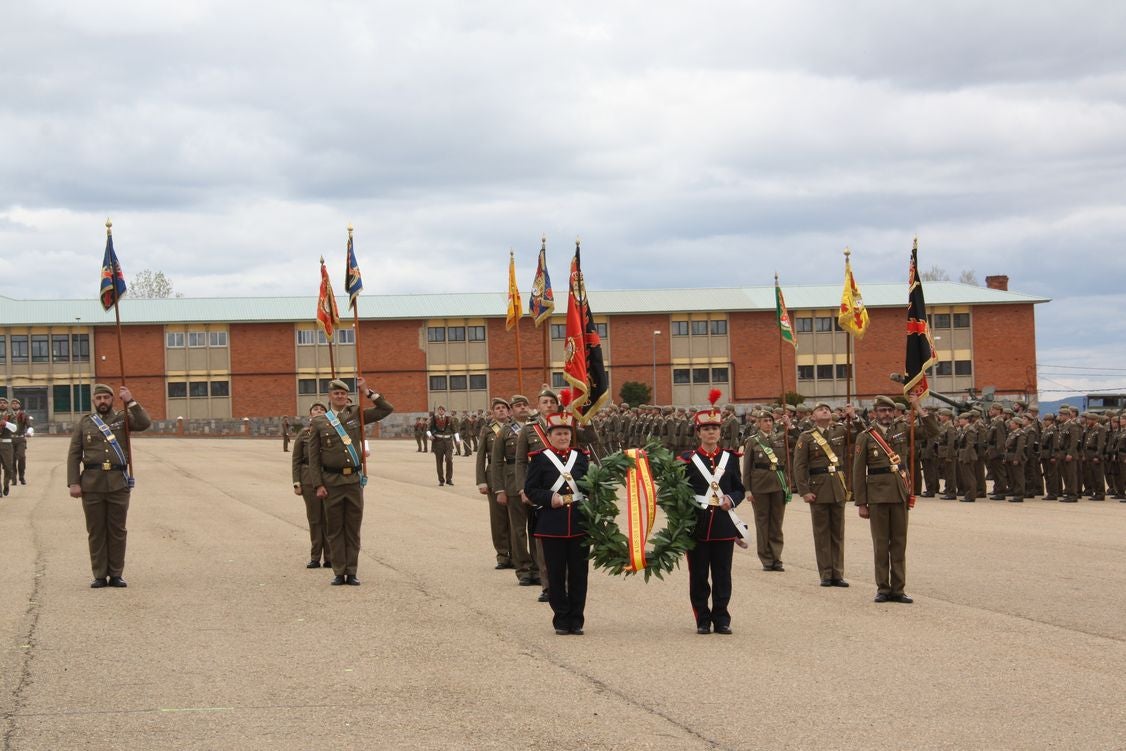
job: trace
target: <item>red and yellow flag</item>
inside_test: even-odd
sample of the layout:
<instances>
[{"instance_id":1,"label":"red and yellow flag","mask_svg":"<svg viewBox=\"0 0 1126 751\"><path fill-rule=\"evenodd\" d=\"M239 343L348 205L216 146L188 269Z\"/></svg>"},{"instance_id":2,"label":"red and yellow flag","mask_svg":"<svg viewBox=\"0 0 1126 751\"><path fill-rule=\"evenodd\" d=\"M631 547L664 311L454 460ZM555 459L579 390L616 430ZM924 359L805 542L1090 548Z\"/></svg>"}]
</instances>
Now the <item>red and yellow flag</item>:
<instances>
[{"instance_id":1,"label":"red and yellow flag","mask_svg":"<svg viewBox=\"0 0 1126 751\"><path fill-rule=\"evenodd\" d=\"M333 341L334 331L341 323L338 310L323 257L319 260L321 264L321 281L319 293L316 318L328 341Z\"/></svg>"},{"instance_id":2,"label":"red and yellow flag","mask_svg":"<svg viewBox=\"0 0 1126 751\"><path fill-rule=\"evenodd\" d=\"M869 314L865 306L851 269L849 258L850 251L846 248L845 255L845 274L838 322L841 328L852 333L857 339L861 339L866 332L869 324Z\"/></svg>"},{"instance_id":3,"label":"red and yellow flag","mask_svg":"<svg viewBox=\"0 0 1126 751\"><path fill-rule=\"evenodd\" d=\"M625 481L626 490L627 546L629 553L629 563L626 568L627 571L637 572L645 570L647 566L645 551L646 544L654 523L657 493L647 453L642 449L627 449L624 454L635 461L635 466L628 470Z\"/></svg>"}]
</instances>

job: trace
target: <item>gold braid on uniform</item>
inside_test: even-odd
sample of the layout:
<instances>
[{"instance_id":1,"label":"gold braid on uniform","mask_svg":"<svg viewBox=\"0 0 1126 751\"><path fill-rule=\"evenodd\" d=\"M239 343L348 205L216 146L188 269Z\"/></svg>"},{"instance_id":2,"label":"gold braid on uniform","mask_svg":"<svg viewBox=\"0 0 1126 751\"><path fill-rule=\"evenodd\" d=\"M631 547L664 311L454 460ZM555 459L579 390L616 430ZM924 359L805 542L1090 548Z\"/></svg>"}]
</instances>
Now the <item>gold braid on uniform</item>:
<instances>
[{"instance_id":1,"label":"gold braid on uniform","mask_svg":"<svg viewBox=\"0 0 1126 751\"><path fill-rule=\"evenodd\" d=\"M649 537L654 547L645 551L646 565L644 576L646 583L653 574L659 579L679 566L679 562L684 553L695 546L694 532L697 518L694 493L685 476L685 465L668 450L653 441L646 448L657 490L656 504L665 512L666 526ZM604 569L612 575L633 575L636 571L626 570L630 562L627 536L621 532L615 520L620 511L617 501L617 491L623 487L627 471L635 465L634 461L619 451L602 459L601 465L592 464L579 484L585 486L588 500L579 507L586 516L590 551L589 558L596 568Z\"/></svg>"}]
</instances>

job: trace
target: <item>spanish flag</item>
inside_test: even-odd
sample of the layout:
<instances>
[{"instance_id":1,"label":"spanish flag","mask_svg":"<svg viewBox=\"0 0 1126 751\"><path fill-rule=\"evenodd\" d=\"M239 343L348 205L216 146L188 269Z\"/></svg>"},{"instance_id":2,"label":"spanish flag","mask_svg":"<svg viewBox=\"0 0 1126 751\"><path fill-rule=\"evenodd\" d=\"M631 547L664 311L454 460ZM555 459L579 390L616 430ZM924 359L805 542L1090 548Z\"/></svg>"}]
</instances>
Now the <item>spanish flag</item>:
<instances>
[{"instance_id":1,"label":"spanish flag","mask_svg":"<svg viewBox=\"0 0 1126 751\"><path fill-rule=\"evenodd\" d=\"M511 331L517 324L523 314L522 303L516 280L514 253L510 250L510 258L506 326L506 330Z\"/></svg>"},{"instance_id":2,"label":"spanish flag","mask_svg":"<svg viewBox=\"0 0 1126 751\"><path fill-rule=\"evenodd\" d=\"M866 332L869 324L869 314L863 302L862 297L854 278L849 259L850 250L846 249L845 254L845 274L838 322L841 328L852 333L857 339L861 339Z\"/></svg>"}]
</instances>

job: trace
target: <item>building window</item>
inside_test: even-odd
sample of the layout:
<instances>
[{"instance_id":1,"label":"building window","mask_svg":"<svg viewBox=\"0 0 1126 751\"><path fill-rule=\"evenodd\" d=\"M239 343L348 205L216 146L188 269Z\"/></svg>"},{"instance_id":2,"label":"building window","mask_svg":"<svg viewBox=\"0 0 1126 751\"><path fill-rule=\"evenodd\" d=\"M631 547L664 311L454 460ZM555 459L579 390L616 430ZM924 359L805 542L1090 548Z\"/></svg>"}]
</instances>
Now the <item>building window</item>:
<instances>
[{"instance_id":1,"label":"building window","mask_svg":"<svg viewBox=\"0 0 1126 751\"><path fill-rule=\"evenodd\" d=\"M429 391L447 391L447 380L446 376L429 376Z\"/></svg>"},{"instance_id":2,"label":"building window","mask_svg":"<svg viewBox=\"0 0 1126 751\"><path fill-rule=\"evenodd\" d=\"M710 323L710 334L716 336L725 336L727 333L727 320L712 320Z\"/></svg>"},{"instance_id":3,"label":"building window","mask_svg":"<svg viewBox=\"0 0 1126 751\"><path fill-rule=\"evenodd\" d=\"M688 321L671 321L671 332L673 336L687 336L689 333L689 325Z\"/></svg>"},{"instance_id":4,"label":"building window","mask_svg":"<svg viewBox=\"0 0 1126 751\"><path fill-rule=\"evenodd\" d=\"M797 374L798 380L814 380L814 365L797 365Z\"/></svg>"},{"instance_id":5,"label":"building window","mask_svg":"<svg viewBox=\"0 0 1126 751\"><path fill-rule=\"evenodd\" d=\"M210 392L212 397L229 397L230 395L229 381L212 381L210 384Z\"/></svg>"},{"instance_id":6,"label":"building window","mask_svg":"<svg viewBox=\"0 0 1126 751\"><path fill-rule=\"evenodd\" d=\"M704 320L693 320L691 323L691 334L694 336L706 336L708 329L708 321Z\"/></svg>"},{"instance_id":7,"label":"building window","mask_svg":"<svg viewBox=\"0 0 1126 751\"><path fill-rule=\"evenodd\" d=\"M183 348L185 345L185 336L183 332L166 332L166 348Z\"/></svg>"},{"instance_id":8,"label":"building window","mask_svg":"<svg viewBox=\"0 0 1126 751\"><path fill-rule=\"evenodd\" d=\"M951 316L947 313L941 313L932 315L933 323L933 328L940 328L947 329L951 327Z\"/></svg>"},{"instance_id":9,"label":"building window","mask_svg":"<svg viewBox=\"0 0 1126 751\"><path fill-rule=\"evenodd\" d=\"M48 335L31 335L31 358L32 362L48 362L50 358L50 341Z\"/></svg>"},{"instance_id":10,"label":"building window","mask_svg":"<svg viewBox=\"0 0 1126 751\"><path fill-rule=\"evenodd\" d=\"M71 338L71 347L72 361L77 362L85 362L89 361L90 354L89 341L89 334L74 334Z\"/></svg>"},{"instance_id":11,"label":"building window","mask_svg":"<svg viewBox=\"0 0 1126 751\"><path fill-rule=\"evenodd\" d=\"M74 398L74 412L89 412L91 409L91 387L87 384L75 385L73 390Z\"/></svg>"},{"instance_id":12,"label":"building window","mask_svg":"<svg viewBox=\"0 0 1126 751\"><path fill-rule=\"evenodd\" d=\"M566 337L566 324L555 324L551 324L550 334L551 340L564 340Z\"/></svg>"},{"instance_id":13,"label":"building window","mask_svg":"<svg viewBox=\"0 0 1126 751\"><path fill-rule=\"evenodd\" d=\"M710 381L710 369L705 367L706 368L692 368L692 380L694 384L709 383Z\"/></svg>"},{"instance_id":14,"label":"building window","mask_svg":"<svg viewBox=\"0 0 1126 751\"><path fill-rule=\"evenodd\" d=\"M595 323L595 327L598 334L601 339L606 339L608 336L608 323Z\"/></svg>"},{"instance_id":15,"label":"building window","mask_svg":"<svg viewBox=\"0 0 1126 751\"><path fill-rule=\"evenodd\" d=\"M65 335L52 335L51 340L51 357L53 362L66 362L70 360L69 352L70 348L70 336Z\"/></svg>"},{"instance_id":16,"label":"building window","mask_svg":"<svg viewBox=\"0 0 1126 751\"><path fill-rule=\"evenodd\" d=\"M433 343L445 341L446 331L445 327L428 327L427 332L427 341Z\"/></svg>"},{"instance_id":17,"label":"building window","mask_svg":"<svg viewBox=\"0 0 1126 751\"><path fill-rule=\"evenodd\" d=\"M961 376L968 376L972 375L972 362L969 360L959 360L954 362L954 374Z\"/></svg>"},{"instance_id":18,"label":"building window","mask_svg":"<svg viewBox=\"0 0 1126 751\"><path fill-rule=\"evenodd\" d=\"M27 363L29 356L29 337L26 335L11 335L11 363Z\"/></svg>"},{"instance_id":19,"label":"building window","mask_svg":"<svg viewBox=\"0 0 1126 751\"><path fill-rule=\"evenodd\" d=\"M563 372L552 372L552 386L557 389L566 387L567 385Z\"/></svg>"},{"instance_id":20,"label":"building window","mask_svg":"<svg viewBox=\"0 0 1126 751\"><path fill-rule=\"evenodd\" d=\"M818 316L815 320L815 330L818 332L829 332L833 330L833 323L834 319L832 317Z\"/></svg>"},{"instance_id":21,"label":"building window","mask_svg":"<svg viewBox=\"0 0 1126 751\"><path fill-rule=\"evenodd\" d=\"M813 319L809 317L800 317L794 319L795 329L797 333L811 333L813 330Z\"/></svg>"},{"instance_id":22,"label":"building window","mask_svg":"<svg viewBox=\"0 0 1126 751\"><path fill-rule=\"evenodd\" d=\"M299 395L316 395L318 392L318 383L317 379L304 378L298 380L297 389Z\"/></svg>"},{"instance_id":23,"label":"building window","mask_svg":"<svg viewBox=\"0 0 1126 751\"><path fill-rule=\"evenodd\" d=\"M846 364L839 364L835 366L836 374L836 379L847 380L849 377L849 366Z\"/></svg>"},{"instance_id":24,"label":"building window","mask_svg":"<svg viewBox=\"0 0 1126 751\"><path fill-rule=\"evenodd\" d=\"M486 326L469 326L467 329L467 339L471 342L484 342L486 339Z\"/></svg>"},{"instance_id":25,"label":"building window","mask_svg":"<svg viewBox=\"0 0 1126 751\"><path fill-rule=\"evenodd\" d=\"M54 385L52 389L54 412L71 412L71 395L72 387L69 385Z\"/></svg>"},{"instance_id":26,"label":"building window","mask_svg":"<svg viewBox=\"0 0 1126 751\"><path fill-rule=\"evenodd\" d=\"M209 347L228 347L228 336L226 331L213 331L209 333Z\"/></svg>"},{"instance_id":27,"label":"building window","mask_svg":"<svg viewBox=\"0 0 1126 751\"><path fill-rule=\"evenodd\" d=\"M953 363L950 361L940 361L935 364L933 369L936 376L950 376L953 372Z\"/></svg>"},{"instance_id":28,"label":"building window","mask_svg":"<svg viewBox=\"0 0 1126 751\"><path fill-rule=\"evenodd\" d=\"M316 335L317 333L317 329L298 329L296 333L297 337L297 344L300 346L305 346L314 345L317 339Z\"/></svg>"},{"instance_id":29,"label":"building window","mask_svg":"<svg viewBox=\"0 0 1126 751\"><path fill-rule=\"evenodd\" d=\"M463 391L467 389L467 375L451 375L449 378L449 391Z\"/></svg>"},{"instance_id":30,"label":"building window","mask_svg":"<svg viewBox=\"0 0 1126 751\"><path fill-rule=\"evenodd\" d=\"M207 332L188 332L187 339L187 346L190 348L202 348L207 346Z\"/></svg>"},{"instance_id":31,"label":"building window","mask_svg":"<svg viewBox=\"0 0 1126 751\"><path fill-rule=\"evenodd\" d=\"M346 345L350 344L354 345L355 341L355 331L351 328L341 328L334 331L335 342ZM328 343L326 339L324 343Z\"/></svg>"},{"instance_id":32,"label":"building window","mask_svg":"<svg viewBox=\"0 0 1126 751\"><path fill-rule=\"evenodd\" d=\"M168 398L187 398L187 382L169 382L167 385L167 390Z\"/></svg>"},{"instance_id":33,"label":"building window","mask_svg":"<svg viewBox=\"0 0 1126 751\"><path fill-rule=\"evenodd\" d=\"M725 367L720 368L711 368L711 379L712 383L727 383L729 378L729 370Z\"/></svg>"},{"instance_id":34,"label":"building window","mask_svg":"<svg viewBox=\"0 0 1126 751\"><path fill-rule=\"evenodd\" d=\"M203 381L201 382L189 382L188 387L189 398L206 398L208 395L208 382Z\"/></svg>"},{"instance_id":35,"label":"building window","mask_svg":"<svg viewBox=\"0 0 1126 751\"><path fill-rule=\"evenodd\" d=\"M691 381L691 371L686 368L677 368L672 371L674 385L675 384L689 384Z\"/></svg>"},{"instance_id":36,"label":"building window","mask_svg":"<svg viewBox=\"0 0 1126 751\"><path fill-rule=\"evenodd\" d=\"M955 313L953 316L953 328L970 328L970 313Z\"/></svg>"},{"instance_id":37,"label":"building window","mask_svg":"<svg viewBox=\"0 0 1126 751\"><path fill-rule=\"evenodd\" d=\"M819 380L832 380L834 376L834 366L831 364L827 365L816 365L816 378Z\"/></svg>"},{"instance_id":38,"label":"building window","mask_svg":"<svg viewBox=\"0 0 1126 751\"><path fill-rule=\"evenodd\" d=\"M0 363L6 362L6 337L0 335Z\"/></svg>"},{"instance_id":39,"label":"building window","mask_svg":"<svg viewBox=\"0 0 1126 751\"><path fill-rule=\"evenodd\" d=\"M447 330L447 340L453 342L463 342L466 338L466 332L465 327L449 327Z\"/></svg>"},{"instance_id":40,"label":"building window","mask_svg":"<svg viewBox=\"0 0 1126 751\"><path fill-rule=\"evenodd\" d=\"M469 376L469 389L472 391L480 391L487 390L487 375L483 374L475 374Z\"/></svg>"}]
</instances>

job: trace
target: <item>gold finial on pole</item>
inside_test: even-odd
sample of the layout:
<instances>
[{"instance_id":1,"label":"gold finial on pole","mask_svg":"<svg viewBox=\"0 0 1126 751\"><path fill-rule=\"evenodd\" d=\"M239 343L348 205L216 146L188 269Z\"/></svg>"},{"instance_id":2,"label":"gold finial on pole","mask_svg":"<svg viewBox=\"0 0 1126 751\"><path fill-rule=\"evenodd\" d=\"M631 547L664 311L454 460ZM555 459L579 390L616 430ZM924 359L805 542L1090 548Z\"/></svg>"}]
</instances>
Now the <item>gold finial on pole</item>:
<instances>
[{"instance_id":1,"label":"gold finial on pole","mask_svg":"<svg viewBox=\"0 0 1126 751\"><path fill-rule=\"evenodd\" d=\"M913 249L915 251L917 251L918 243L918 239L917 234L914 238Z\"/></svg>"},{"instance_id":2,"label":"gold finial on pole","mask_svg":"<svg viewBox=\"0 0 1126 751\"><path fill-rule=\"evenodd\" d=\"M112 234L112 223L111 219L107 216L105 223L106 231L108 236Z\"/></svg>"},{"instance_id":3,"label":"gold finial on pole","mask_svg":"<svg viewBox=\"0 0 1126 751\"><path fill-rule=\"evenodd\" d=\"M320 257L320 264L323 265L324 265L324 259L322 254Z\"/></svg>"},{"instance_id":4,"label":"gold finial on pole","mask_svg":"<svg viewBox=\"0 0 1126 751\"><path fill-rule=\"evenodd\" d=\"M354 228L353 226L350 222L347 228L349 238L351 238L353 234Z\"/></svg>"},{"instance_id":5,"label":"gold finial on pole","mask_svg":"<svg viewBox=\"0 0 1126 751\"><path fill-rule=\"evenodd\" d=\"M541 234L541 250L545 250L546 248L546 234Z\"/></svg>"},{"instance_id":6,"label":"gold finial on pole","mask_svg":"<svg viewBox=\"0 0 1126 751\"><path fill-rule=\"evenodd\" d=\"M851 255L851 251L849 247L847 245L843 252L845 257L846 261L848 260L850 255Z\"/></svg>"},{"instance_id":7,"label":"gold finial on pole","mask_svg":"<svg viewBox=\"0 0 1126 751\"><path fill-rule=\"evenodd\" d=\"M777 272L774 273L774 278L776 287L779 281L779 276Z\"/></svg>"},{"instance_id":8,"label":"gold finial on pole","mask_svg":"<svg viewBox=\"0 0 1126 751\"><path fill-rule=\"evenodd\" d=\"M576 239L576 249L577 251L580 247L581 242L581 238L577 236Z\"/></svg>"}]
</instances>

